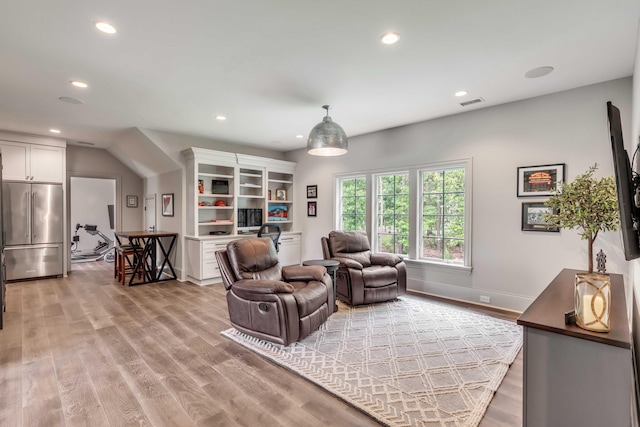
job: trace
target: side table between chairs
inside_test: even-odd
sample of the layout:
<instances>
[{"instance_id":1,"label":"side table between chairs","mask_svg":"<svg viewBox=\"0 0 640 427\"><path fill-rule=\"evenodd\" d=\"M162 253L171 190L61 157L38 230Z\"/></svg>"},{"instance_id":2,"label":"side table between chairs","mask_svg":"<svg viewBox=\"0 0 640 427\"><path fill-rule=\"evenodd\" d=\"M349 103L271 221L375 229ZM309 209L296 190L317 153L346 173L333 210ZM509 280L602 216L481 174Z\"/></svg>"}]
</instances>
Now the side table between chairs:
<instances>
[{"instance_id":1,"label":"side table between chairs","mask_svg":"<svg viewBox=\"0 0 640 427\"><path fill-rule=\"evenodd\" d=\"M339 267L340 263L338 261L330 260L321 260L319 259L315 260L309 260L303 261L302 266L312 266L317 265L326 267L327 273L332 277L334 296L334 312L338 311L337 301L336 282L336 272Z\"/></svg>"}]
</instances>

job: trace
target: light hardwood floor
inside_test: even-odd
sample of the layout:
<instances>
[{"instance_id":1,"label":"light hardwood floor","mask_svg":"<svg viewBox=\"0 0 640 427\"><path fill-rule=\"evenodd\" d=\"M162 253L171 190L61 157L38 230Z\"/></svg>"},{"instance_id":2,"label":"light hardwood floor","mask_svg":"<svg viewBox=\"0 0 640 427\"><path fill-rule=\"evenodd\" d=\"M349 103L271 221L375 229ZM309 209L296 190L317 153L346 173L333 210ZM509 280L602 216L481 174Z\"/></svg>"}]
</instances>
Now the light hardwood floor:
<instances>
[{"instance_id":1,"label":"light hardwood floor","mask_svg":"<svg viewBox=\"0 0 640 427\"><path fill-rule=\"evenodd\" d=\"M128 288L119 285L112 277L112 264L94 262L75 265L68 278L40 280L8 284L5 328L0 331L0 426L195 426L376 426L376 422L311 383L222 337L219 332L229 327L224 290L221 284L205 287L174 281ZM522 358L520 354L494 398L480 426L489 427L521 425Z\"/></svg>"}]
</instances>

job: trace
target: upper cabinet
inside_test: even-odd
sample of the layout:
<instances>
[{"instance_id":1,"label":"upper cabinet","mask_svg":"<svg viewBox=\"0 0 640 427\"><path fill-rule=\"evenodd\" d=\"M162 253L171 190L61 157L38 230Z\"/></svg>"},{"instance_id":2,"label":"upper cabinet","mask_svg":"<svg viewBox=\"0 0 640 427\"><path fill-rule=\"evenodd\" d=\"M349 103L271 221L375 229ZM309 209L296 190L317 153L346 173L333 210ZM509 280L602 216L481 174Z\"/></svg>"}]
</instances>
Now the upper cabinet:
<instances>
[{"instance_id":1,"label":"upper cabinet","mask_svg":"<svg viewBox=\"0 0 640 427\"><path fill-rule=\"evenodd\" d=\"M34 144L0 140L0 149L2 154L3 172L3 180L50 182L63 183L65 174L65 147Z\"/></svg>"},{"instance_id":2,"label":"upper cabinet","mask_svg":"<svg viewBox=\"0 0 640 427\"><path fill-rule=\"evenodd\" d=\"M187 191L187 234L192 236L225 235L235 235L255 231L264 223L277 223L283 231L292 231L292 211L293 179L296 163L260 157L197 148L193 147L182 152L187 161L188 186Z\"/></svg>"}]
</instances>

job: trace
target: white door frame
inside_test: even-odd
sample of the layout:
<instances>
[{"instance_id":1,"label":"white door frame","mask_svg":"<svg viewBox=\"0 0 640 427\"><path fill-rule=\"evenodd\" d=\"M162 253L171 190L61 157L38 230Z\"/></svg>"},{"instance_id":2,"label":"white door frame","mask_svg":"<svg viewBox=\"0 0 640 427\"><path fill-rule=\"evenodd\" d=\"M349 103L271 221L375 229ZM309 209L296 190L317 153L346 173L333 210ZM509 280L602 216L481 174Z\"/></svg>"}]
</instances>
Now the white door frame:
<instances>
[{"instance_id":1,"label":"white door frame","mask_svg":"<svg viewBox=\"0 0 640 427\"><path fill-rule=\"evenodd\" d=\"M153 227L153 231L157 231L157 212L156 193L150 194L144 196L144 203L143 207L144 211L144 230L147 231L151 230L151 227ZM153 209L148 209L148 207Z\"/></svg>"}]
</instances>

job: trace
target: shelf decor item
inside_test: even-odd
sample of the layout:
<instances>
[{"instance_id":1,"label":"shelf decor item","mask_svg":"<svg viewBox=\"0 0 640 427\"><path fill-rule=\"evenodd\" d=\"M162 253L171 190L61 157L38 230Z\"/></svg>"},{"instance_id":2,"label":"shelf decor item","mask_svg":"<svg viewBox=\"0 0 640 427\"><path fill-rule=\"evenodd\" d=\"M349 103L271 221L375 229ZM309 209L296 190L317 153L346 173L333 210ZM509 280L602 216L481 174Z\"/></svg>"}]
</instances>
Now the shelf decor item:
<instances>
[{"instance_id":1,"label":"shelf decor item","mask_svg":"<svg viewBox=\"0 0 640 427\"><path fill-rule=\"evenodd\" d=\"M609 332L610 294L610 285L609 276L593 273L593 245L600 231L617 231L619 224L619 214L615 180L611 177L594 178L593 174L597 169L597 163L584 173L577 176L573 182L564 185L559 189L545 202L545 206L553 209L554 213L550 215L544 215L544 221L568 229L577 228L582 239L588 241L588 274L576 274L575 285L575 308L578 326L584 329L599 332Z\"/></svg>"},{"instance_id":2,"label":"shelf decor item","mask_svg":"<svg viewBox=\"0 0 640 427\"><path fill-rule=\"evenodd\" d=\"M276 189L276 200L281 201L286 201L287 199L287 193L286 189L282 188L278 189Z\"/></svg>"},{"instance_id":3,"label":"shelf decor item","mask_svg":"<svg viewBox=\"0 0 640 427\"><path fill-rule=\"evenodd\" d=\"M273 205L268 207L268 221L288 221L288 210L287 206L283 205Z\"/></svg>"}]
</instances>

